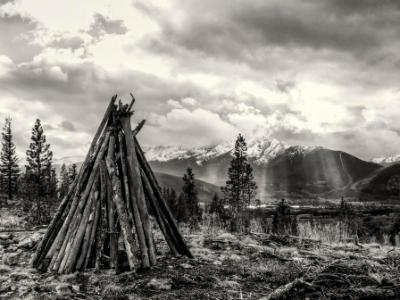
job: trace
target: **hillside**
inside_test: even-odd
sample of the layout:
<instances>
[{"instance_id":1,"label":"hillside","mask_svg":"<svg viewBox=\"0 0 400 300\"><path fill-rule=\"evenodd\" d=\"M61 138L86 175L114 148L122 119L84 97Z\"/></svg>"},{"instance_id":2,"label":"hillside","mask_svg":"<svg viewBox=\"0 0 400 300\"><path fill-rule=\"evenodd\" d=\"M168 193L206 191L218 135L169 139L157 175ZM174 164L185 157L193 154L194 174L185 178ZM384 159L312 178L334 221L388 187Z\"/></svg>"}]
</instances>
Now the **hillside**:
<instances>
[{"instance_id":1,"label":"hillside","mask_svg":"<svg viewBox=\"0 0 400 300\"><path fill-rule=\"evenodd\" d=\"M358 183L358 189L360 192L360 197L368 199L385 199L394 198L398 199L400 194L400 164L397 163L381 168L370 177Z\"/></svg>"},{"instance_id":2,"label":"hillside","mask_svg":"<svg viewBox=\"0 0 400 300\"><path fill-rule=\"evenodd\" d=\"M206 203L210 201L215 193L220 193L220 187L197 179L195 181L197 188L198 192L199 200ZM182 190L183 182L181 177L174 176L169 174L161 173L155 173L159 184L162 187L166 187L173 188L178 194Z\"/></svg>"}]
</instances>

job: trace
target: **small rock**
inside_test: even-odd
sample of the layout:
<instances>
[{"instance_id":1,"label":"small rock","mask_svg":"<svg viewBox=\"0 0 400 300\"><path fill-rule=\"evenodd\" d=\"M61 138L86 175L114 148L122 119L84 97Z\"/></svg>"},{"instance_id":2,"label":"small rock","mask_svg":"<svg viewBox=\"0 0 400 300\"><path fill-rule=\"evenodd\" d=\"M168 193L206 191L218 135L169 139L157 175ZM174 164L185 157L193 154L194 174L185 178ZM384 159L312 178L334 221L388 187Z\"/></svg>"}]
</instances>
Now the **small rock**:
<instances>
[{"instance_id":1,"label":"small rock","mask_svg":"<svg viewBox=\"0 0 400 300\"><path fill-rule=\"evenodd\" d=\"M179 267L182 267L184 269L189 269L193 268L193 266L187 263L183 263L179 265L181 266Z\"/></svg>"},{"instance_id":2,"label":"small rock","mask_svg":"<svg viewBox=\"0 0 400 300\"><path fill-rule=\"evenodd\" d=\"M10 278L15 281L20 281L22 280L31 278L31 274L24 272L15 272L10 274Z\"/></svg>"},{"instance_id":3,"label":"small rock","mask_svg":"<svg viewBox=\"0 0 400 300\"><path fill-rule=\"evenodd\" d=\"M240 285L238 282L231 280L225 280L223 281L218 282L218 285L225 288L235 289L241 286Z\"/></svg>"},{"instance_id":4,"label":"small rock","mask_svg":"<svg viewBox=\"0 0 400 300\"><path fill-rule=\"evenodd\" d=\"M171 290L172 286L172 284L171 279L153 278L148 282L146 286L150 288L153 288L159 290Z\"/></svg>"},{"instance_id":5,"label":"small rock","mask_svg":"<svg viewBox=\"0 0 400 300\"><path fill-rule=\"evenodd\" d=\"M7 274L11 272L11 268L9 266L5 265L0 265L0 275L5 274Z\"/></svg>"},{"instance_id":6,"label":"small rock","mask_svg":"<svg viewBox=\"0 0 400 300\"><path fill-rule=\"evenodd\" d=\"M237 241L237 237L232 234L228 233L223 233L221 234L215 239L220 240L226 242L233 242Z\"/></svg>"},{"instance_id":7,"label":"small rock","mask_svg":"<svg viewBox=\"0 0 400 300\"><path fill-rule=\"evenodd\" d=\"M73 292L72 286L69 284L62 283L58 285L57 285L55 289L56 289L57 294L61 296L67 296L72 294Z\"/></svg>"},{"instance_id":8,"label":"small rock","mask_svg":"<svg viewBox=\"0 0 400 300\"><path fill-rule=\"evenodd\" d=\"M223 265L222 264L222 262L217 260L216 260L212 263L217 266Z\"/></svg>"},{"instance_id":9,"label":"small rock","mask_svg":"<svg viewBox=\"0 0 400 300\"><path fill-rule=\"evenodd\" d=\"M38 232L33 233L31 236L24 239L19 242L17 248L20 248L29 250L33 248L38 242L42 237L42 234Z\"/></svg>"},{"instance_id":10,"label":"small rock","mask_svg":"<svg viewBox=\"0 0 400 300\"><path fill-rule=\"evenodd\" d=\"M242 261L242 257L236 254L232 254L229 256L229 260L238 262L241 261Z\"/></svg>"},{"instance_id":11,"label":"small rock","mask_svg":"<svg viewBox=\"0 0 400 300\"><path fill-rule=\"evenodd\" d=\"M20 261L21 256L23 251L19 250L17 252L9 253L5 253L3 257L3 263L10 266L14 266L18 264Z\"/></svg>"},{"instance_id":12,"label":"small rock","mask_svg":"<svg viewBox=\"0 0 400 300\"><path fill-rule=\"evenodd\" d=\"M72 285L72 289L75 293L79 293L80 292L80 288L79 285Z\"/></svg>"},{"instance_id":13,"label":"small rock","mask_svg":"<svg viewBox=\"0 0 400 300\"><path fill-rule=\"evenodd\" d=\"M11 234L1 233L0 236L0 240L9 240L13 239L13 235Z\"/></svg>"}]
</instances>

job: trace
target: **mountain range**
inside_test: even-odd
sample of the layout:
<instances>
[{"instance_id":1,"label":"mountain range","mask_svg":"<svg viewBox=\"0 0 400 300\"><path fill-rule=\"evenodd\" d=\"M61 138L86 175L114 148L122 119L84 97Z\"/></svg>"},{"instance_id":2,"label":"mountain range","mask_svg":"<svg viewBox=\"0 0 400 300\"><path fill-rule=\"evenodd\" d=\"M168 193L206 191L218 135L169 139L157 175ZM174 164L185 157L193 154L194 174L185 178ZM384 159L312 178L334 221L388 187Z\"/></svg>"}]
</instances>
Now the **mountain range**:
<instances>
[{"instance_id":1,"label":"mountain range","mask_svg":"<svg viewBox=\"0 0 400 300\"><path fill-rule=\"evenodd\" d=\"M271 198L284 197L298 198L311 197L337 197L349 195L359 197L371 197L380 198L397 197L400 189L400 181L397 189L397 175L400 179L400 165L395 164L400 157L382 158L366 161L345 152L320 147L298 146L289 145L276 139L260 138L255 138L248 141L248 159L253 168L258 188L258 198L263 202ZM192 168L198 181L200 197L204 200L211 198L213 194L220 191L219 187L225 184L234 146L233 142L223 142L212 146L187 148L175 146L144 147L146 157L156 174L161 186L170 186L179 192L182 185L182 176L188 167ZM67 158L66 161L70 162L76 158Z\"/></svg>"},{"instance_id":2,"label":"mountain range","mask_svg":"<svg viewBox=\"0 0 400 300\"><path fill-rule=\"evenodd\" d=\"M366 161L345 152L320 147L298 146L292 146L274 139L262 138L248 141L248 158L253 168L255 177L258 187L258 196L260 200L265 201L270 198L285 197L299 198L320 196L325 197L337 197L349 195L359 197L367 195L374 190L374 197L382 197L396 196L396 190L383 192L376 185L384 186L383 181L391 180L382 175L388 167L396 163L396 157ZM188 148L172 146L162 146L146 148L146 156L154 171L181 177L187 167L192 168L197 178L215 185L221 186L225 184L227 174L233 151L233 143L224 142L213 146L206 147ZM400 171L400 167L395 170ZM388 172L394 176L393 172Z\"/></svg>"}]
</instances>

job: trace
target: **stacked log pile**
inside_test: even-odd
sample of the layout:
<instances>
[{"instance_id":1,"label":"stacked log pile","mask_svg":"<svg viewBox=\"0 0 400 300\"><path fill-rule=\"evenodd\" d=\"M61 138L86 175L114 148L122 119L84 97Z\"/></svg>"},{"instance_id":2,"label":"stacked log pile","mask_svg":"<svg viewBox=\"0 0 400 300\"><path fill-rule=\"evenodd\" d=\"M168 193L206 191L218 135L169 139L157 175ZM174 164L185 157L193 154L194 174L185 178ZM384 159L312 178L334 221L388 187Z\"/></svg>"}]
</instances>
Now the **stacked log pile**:
<instances>
[{"instance_id":1,"label":"stacked log pile","mask_svg":"<svg viewBox=\"0 0 400 300\"><path fill-rule=\"evenodd\" d=\"M156 220L173 255L181 255L192 256L181 235L174 219L161 193L155 177L137 140L136 136L144 124L143 120L133 131L131 127L132 108L134 101L134 96L130 105L116 104L116 94L112 99L98 128L83 164L76 179L71 186L68 193L62 201L45 235L37 248L31 262L32 267L61 274L93 268L118 268L118 262L122 252L129 265L129 269L148 268L156 264L156 252L151 229L149 210Z\"/></svg>"}]
</instances>

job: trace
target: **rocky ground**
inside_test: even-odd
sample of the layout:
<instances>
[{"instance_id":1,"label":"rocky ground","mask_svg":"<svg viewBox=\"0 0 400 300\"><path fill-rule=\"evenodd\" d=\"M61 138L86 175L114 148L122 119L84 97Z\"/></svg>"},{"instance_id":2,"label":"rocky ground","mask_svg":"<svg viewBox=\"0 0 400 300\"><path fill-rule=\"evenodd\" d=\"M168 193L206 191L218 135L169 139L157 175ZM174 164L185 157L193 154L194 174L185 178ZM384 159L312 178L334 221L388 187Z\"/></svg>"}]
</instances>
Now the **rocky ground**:
<instances>
[{"instance_id":1,"label":"rocky ground","mask_svg":"<svg viewBox=\"0 0 400 300\"><path fill-rule=\"evenodd\" d=\"M0 233L0 299L199 299L384 299L400 299L400 249L381 246L377 244L361 245L348 244L331 245L312 240L302 240L292 237L281 238L259 234L237 237L228 233L218 233L211 236L200 232L185 235L195 259L169 257L165 252L165 244L158 238L159 261L156 267L135 273L131 272L116 275L110 271L77 273L66 275L43 274L29 267L29 261L37 242L43 233L43 229L33 232Z\"/></svg>"}]
</instances>

